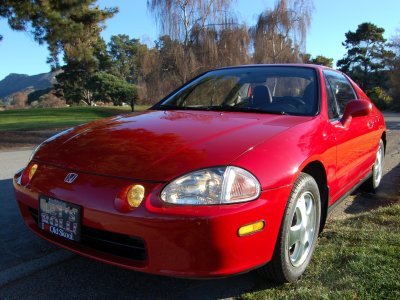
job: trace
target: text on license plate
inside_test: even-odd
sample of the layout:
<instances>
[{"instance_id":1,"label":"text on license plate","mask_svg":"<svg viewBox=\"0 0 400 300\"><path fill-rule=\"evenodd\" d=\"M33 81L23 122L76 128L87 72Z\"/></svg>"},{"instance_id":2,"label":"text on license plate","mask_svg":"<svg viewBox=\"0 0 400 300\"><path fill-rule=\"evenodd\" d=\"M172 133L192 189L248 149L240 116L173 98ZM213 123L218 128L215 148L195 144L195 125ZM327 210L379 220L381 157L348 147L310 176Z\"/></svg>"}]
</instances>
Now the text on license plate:
<instances>
[{"instance_id":1,"label":"text on license plate","mask_svg":"<svg viewBox=\"0 0 400 300\"><path fill-rule=\"evenodd\" d=\"M81 211L81 207L77 205L60 200L45 196L40 195L39 198L39 227L44 230L51 233L73 241L80 241L80 233Z\"/></svg>"}]
</instances>

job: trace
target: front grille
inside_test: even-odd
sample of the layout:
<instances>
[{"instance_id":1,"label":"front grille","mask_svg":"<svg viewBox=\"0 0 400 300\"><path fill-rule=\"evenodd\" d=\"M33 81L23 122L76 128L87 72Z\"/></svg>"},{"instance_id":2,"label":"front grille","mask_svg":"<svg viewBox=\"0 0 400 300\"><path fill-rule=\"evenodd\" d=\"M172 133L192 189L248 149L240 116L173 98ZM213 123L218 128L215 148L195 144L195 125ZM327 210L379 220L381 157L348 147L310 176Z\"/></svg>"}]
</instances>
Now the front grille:
<instances>
[{"instance_id":1,"label":"front grille","mask_svg":"<svg viewBox=\"0 0 400 300\"><path fill-rule=\"evenodd\" d=\"M81 226L81 241L77 244L83 245L89 248L119 257L142 261L146 260L147 256L144 241L143 239L122 234L114 233L93 228L86 226ZM34 220L38 225L38 211L32 208L28 208ZM69 241L69 242L76 243L76 242Z\"/></svg>"}]
</instances>

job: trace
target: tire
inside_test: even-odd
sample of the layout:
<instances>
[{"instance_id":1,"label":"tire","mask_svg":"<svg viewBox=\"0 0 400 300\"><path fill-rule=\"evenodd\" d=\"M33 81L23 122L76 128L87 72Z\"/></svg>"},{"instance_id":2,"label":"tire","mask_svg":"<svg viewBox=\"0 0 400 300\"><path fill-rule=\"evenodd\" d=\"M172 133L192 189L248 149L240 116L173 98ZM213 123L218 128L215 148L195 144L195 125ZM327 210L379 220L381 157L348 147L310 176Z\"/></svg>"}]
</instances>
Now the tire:
<instances>
[{"instance_id":1,"label":"tire","mask_svg":"<svg viewBox=\"0 0 400 300\"><path fill-rule=\"evenodd\" d=\"M261 275L273 281L281 283L297 281L304 272L309 264L317 243L320 222L321 208L320 193L316 182L312 176L301 172L293 186L285 211L272 259L268 264L258 269Z\"/></svg>"},{"instance_id":2,"label":"tire","mask_svg":"<svg viewBox=\"0 0 400 300\"><path fill-rule=\"evenodd\" d=\"M381 138L378 148L376 155L376 159L373 166L372 170L372 174L368 180L366 181L364 186L366 191L375 192L380 184L382 177L383 174L384 158L385 153L384 144Z\"/></svg>"}]
</instances>

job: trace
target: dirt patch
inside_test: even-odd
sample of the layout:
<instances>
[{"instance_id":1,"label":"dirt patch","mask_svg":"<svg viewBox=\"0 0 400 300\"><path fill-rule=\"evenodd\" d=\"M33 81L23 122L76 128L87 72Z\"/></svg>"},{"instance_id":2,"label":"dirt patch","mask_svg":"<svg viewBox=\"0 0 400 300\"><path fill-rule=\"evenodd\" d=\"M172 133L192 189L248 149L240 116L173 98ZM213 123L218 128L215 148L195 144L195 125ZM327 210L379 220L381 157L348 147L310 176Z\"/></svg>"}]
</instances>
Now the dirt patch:
<instances>
[{"instance_id":1,"label":"dirt patch","mask_svg":"<svg viewBox=\"0 0 400 300\"><path fill-rule=\"evenodd\" d=\"M0 148L1 150L17 148L26 147L34 147L42 142L51 136L62 130L61 127L57 129L38 130L26 131L0 131Z\"/></svg>"}]
</instances>

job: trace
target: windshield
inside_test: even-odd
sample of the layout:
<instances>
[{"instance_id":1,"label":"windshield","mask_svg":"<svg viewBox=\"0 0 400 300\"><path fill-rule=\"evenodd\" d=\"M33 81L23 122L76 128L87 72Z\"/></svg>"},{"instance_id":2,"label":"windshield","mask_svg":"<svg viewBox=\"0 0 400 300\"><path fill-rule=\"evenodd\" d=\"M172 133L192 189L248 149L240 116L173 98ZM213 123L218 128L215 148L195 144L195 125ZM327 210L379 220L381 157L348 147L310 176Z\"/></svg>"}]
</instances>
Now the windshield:
<instances>
[{"instance_id":1,"label":"windshield","mask_svg":"<svg viewBox=\"0 0 400 300\"><path fill-rule=\"evenodd\" d=\"M154 106L153 109L177 109L234 111L303 115L315 115L317 111L317 88L315 72L312 68L284 66L256 66L252 67L246 67L223 69L211 71L197 78L181 88Z\"/></svg>"}]
</instances>

